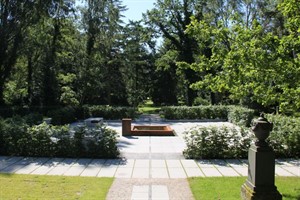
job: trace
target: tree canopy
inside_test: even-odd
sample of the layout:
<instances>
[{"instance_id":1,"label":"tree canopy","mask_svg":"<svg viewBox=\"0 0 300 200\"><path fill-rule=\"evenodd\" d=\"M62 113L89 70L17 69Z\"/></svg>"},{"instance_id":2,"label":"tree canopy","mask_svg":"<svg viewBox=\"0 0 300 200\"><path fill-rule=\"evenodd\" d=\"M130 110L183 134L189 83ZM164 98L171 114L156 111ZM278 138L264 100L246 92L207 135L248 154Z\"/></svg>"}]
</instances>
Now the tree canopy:
<instances>
[{"instance_id":1,"label":"tree canopy","mask_svg":"<svg viewBox=\"0 0 300 200\"><path fill-rule=\"evenodd\" d=\"M194 105L198 102L209 102L213 104L240 104L270 111L276 110L289 115L300 111L300 3L296 0L240 0L236 1L226 0L157 0L153 8L144 13L143 20L124 22L124 12L127 8L122 0L86 0L77 8L74 0L47 0L43 1L33 0L0 0L0 107L7 106L47 107L71 105L78 106L85 104L120 105L137 106L147 98L152 99L156 105Z\"/></svg>"}]
</instances>

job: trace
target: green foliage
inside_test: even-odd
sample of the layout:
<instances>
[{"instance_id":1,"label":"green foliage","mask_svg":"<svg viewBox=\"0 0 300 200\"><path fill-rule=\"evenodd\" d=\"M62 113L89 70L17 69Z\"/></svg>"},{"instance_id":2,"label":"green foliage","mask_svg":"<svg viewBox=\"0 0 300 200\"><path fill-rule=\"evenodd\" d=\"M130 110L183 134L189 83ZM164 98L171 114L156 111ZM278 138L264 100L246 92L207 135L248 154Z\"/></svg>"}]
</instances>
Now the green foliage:
<instances>
[{"instance_id":1,"label":"green foliage","mask_svg":"<svg viewBox=\"0 0 300 200\"><path fill-rule=\"evenodd\" d=\"M300 95L298 86L300 82L299 66L300 62L298 54L300 47L299 39L292 34L286 36L278 35L274 32L269 32L265 30L263 24L256 20L247 26L243 23L239 21L233 21L230 28L221 23L216 26L212 26L204 20L197 21L193 19L187 31L189 33L195 37L200 48L208 44L211 51L211 55L199 54L197 61L188 67L204 76L190 87L199 90L208 89L214 92L228 93L231 100L238 101L245 98L250 98L252 102L256 102L266 107L270 107L279 105L281 112L290 114L298 110L300 105L298 100Z\"/></svg>"},{"instance_id":2,"label":"green foliage","mask_svg":"<svg viewBox=\"0 0 300 200\"><path fill-rule=\"evenodd\" d=\"M51 118L52 118L51 123L54 125L59 125L68 124L72 122L76 121L76 107L70 106L65 106L67 107L57 108L58 109L48 111L47 116Z\"/></svg>"},{"instance_id":3,"label":"green foliage","mask_svg":"<svg viewBox=\"0 0 300 200\"><path fill-rule=\"evenodd\" d=\"M230 106L229 108L228 117L228 121L239 126L241 126L250 127L252 121L255 115L255 111L254 110L239 106Z\"/></svg>"},{"instance_id":4,"label":"green foliage","mask_svg":"<svg viewBox=\"0 0 300 200\"><path fill-rule=\"evenodd\" d=\"M102 117L105 119L114 119L131 118L135 118L137 114L137 109L132 107L117 107L100 105L96 105L92 106L88 105L83 105L84 115L86 118L91 117Z\"/></svg>"},{"instance_id":5,"label":"green foliage","mask_svg":"<svg viewBox=\"0 0 300 200\"><path fill-rule=\"evenodd\" d=\"M251 135L250 130L242 128L234 127L228 127L224 126L220 127L213 126L205 127L199 126L192 128L184 133L185 134L184 138L187 145L187 149L185 149L183 153L186 158L198 159L209 158L211 159L216 158L246 158L250 144L251 140Z\"/></svg>"},{"instance_id":6,"label":"green foliage","mask_svg":"<svg viewBox=\"0 0 300 200\"><path fill-rule=\"evenodd\" d=\"M68 126L54 126L43 123L38 125L28 126L22 118L10 118L12 119L0 120L0 138L1 144L0 153L1 155L18 156L41 156L39 157L48 156L69 157L114 158L119 155L119 151L117 147L117 133L113 130L109 129L103 125L93 129L89 129L85 127L78 127L75 131L71 131Z\"/></svg>"},{"instance_id":7,"label":"green foliage","mask_svg":"<svg viewBox=\"0 0 300 200\"><path fill-rule=\"evenodd\" d=\"M198 97L194 99L193 106L202 106L200 105L205 106L210 105L210 102L206 99L199 97Z\"/></svg>"},{"instance_id":8,"label":"green foliage","mask_svg":"<svg viewBox=\"0 0 300 200\"><path fill-rule=\"evenodd\" d=\"M269 140L270 144L273 148L277 157L300 157L300 118L283 116L281 115L267 115L266 117L269 121L273 123L273 129L268 140Z\"/></svg>"},{"instance_id":9,"label":"green foliage","mask_svg":"<svg viewBox=\"0 0 300 200\"><path fill-rule=\"evenodd\" d=\"M228 111L228 106L218 105L216 106L194 106L190 107L186 106L178 106L162 107L162 111L166 119L220 119L225 120L227 119Z\"/></svg>"}]
</instances>

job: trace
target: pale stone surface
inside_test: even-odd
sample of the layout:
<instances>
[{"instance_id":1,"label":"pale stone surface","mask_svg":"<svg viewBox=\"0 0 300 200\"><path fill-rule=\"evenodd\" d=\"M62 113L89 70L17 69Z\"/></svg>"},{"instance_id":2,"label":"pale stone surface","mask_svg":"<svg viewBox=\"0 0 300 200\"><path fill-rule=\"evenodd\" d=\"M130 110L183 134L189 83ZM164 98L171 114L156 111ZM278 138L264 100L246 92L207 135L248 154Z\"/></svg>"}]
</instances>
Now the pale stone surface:
<instances>
[{"instance_id":1,"label":"pale stone surface","mask_svg":"<svg viewBox=\"0 0 300 200\"><path fill-rule=\"evenodd\" d=\"M185 168L185 171L188 177L204 177L204 175L202 171L197 167L198 168Z\"/></svg>"},{"instance_id":2,"label":"pale stone surface","mask_svg":"<svg viewBox=\"0 0 300 200\"><path fill-rule=\"evenodd\" d=\"M159 195L167 197L166 192L168 192L169 198L171 200L194 200L194 199L189 187L189 184L186 179L115 179L111 188L110 189L106 198L106 200L114 200L118 199L127 200L131 200L132 195L134 190L134 186L141 186L145 188L140 190L141 192L147 190L146 188L148 187L149 191L148 195L151 194L151 197L158 197L156 198L151 198L152 199L158 200ZM159 194L155 193L159 191ZM123 187L125 185L128 187ZM162 200L167 200L166 198Z\"/></svg>"},{"instance_id":3,"label":"pale stone surface","mask_svg":"<svg viewBox=\"0 0 300 200\"><path fill-rule=\"evenodd\" d=\"M195 161L193 160L181 160L181 162L184 168L197 168L198 167Z\"/></svg>"},{"instance_id":4,"label":"pale stone surface","mask_svg":"<svg viewBox=\"0 0 300 200\"><path fill-rule=\"evenodd\" d=\"M85 170L85 166L80 166L76 165L75 167L74 165L70 167L64 174L66 176L80 176L83 171Z\"/></svg>"},{"instance_id":5,"label":"pale stone surface","mask_svg":"<svg viewBox=\"0 0 300 200\"><path fill-rule=\"evenodd\" d=\"M85 169L80 175L80 176L84 176L95 177L97 176L101 169L101 168L97 166L93 166L89 165L89 166L85 168Z\"/></svg>"},{"instance_id":6,"label":"pale stone surface","mask_svg":"<svg viewBox=\"0 0 300 200\"><path fill-rule=\"evenodd\" d=\"M131 178L133 170L133 168L119 168L116 170L115 177L118 178Z\"/></svg>"},{"instance_id":7,"label":"pale stone surface","mask_svg":"<svg viewBox=\"0 0 300 200\"><path fill-rule=\"evenodd\" d=\"M166 161L164 160L151 160L151 167L154 168L162 168L166 167Z\"/></svg>"},{"instance_id":8,"label":"pale stone surface","mask_svg":"<svg viewBox=\"0 0 300 200\"><path fill-rule=\"evenodd\" d=\"M100 172L98 173L97 177L114 177L115 173L117 169L117 167L113 166L109 166L111 167L105 167L101 168Z\"/></svg>"},{"instance_id":9,"label":"pale stone surface","mask_svg":"<svg viewBox=\"0 0 300 200\"><path fill-rule=\"evenodd\" d=\"M132 178L147 178L151 177L149 175L149 168L135 168L133 171Z\"/></svg>"},{"instance_id":10,"label":"pale stone surface","mask_svg":"<svg viewBox=\"0 0 300 200\"><path fill-rule=\"evenodd\" d=\"M185 178L187 177L185 171L184 172L183 168L168 168L169 174L171 179L172 178Z\"/></svg>"},{"instance_id":11,"label":"pale stone surface","mask_svg":"<svg viewBox=\"0 0 300 200\"><path fill-rule=\"evenodd\" d=\"M219 177L223 175L221 174L220 173L216 168L212 167L204 167L206 168L202 168L201 167L202 171L206 177Z\"/></svg>"},{"instance_id":12,"label":"pale stone surface","mask_svg":"<svg viewBox=\"0 0 300 200\"><path fill-rule=\"evenodd\" d=\"M169 176L167 168L152 168L151 171L151 178L169 178Z\"/></svg>"},{"instance_id":13,"label":"pale stone surface","mask_svg":"<svg viewBox=\"0 0 300 200\"><path fill-rule=\"evenodd\" d=\"M220 173L224 176L239 176L239 175L233 168L229 167L219 167L217 168Z\"/></svg>"},{"instance_id":14,"label":"pale stone surface","mask_svg":"<svg viewBox=\"0 0 300 200\"><path fill-rule=\"evenodd\" d=\"M282 168L296 176L300 176L300 167L296 167L282 166Z\"/></svg>"}]
</instances>

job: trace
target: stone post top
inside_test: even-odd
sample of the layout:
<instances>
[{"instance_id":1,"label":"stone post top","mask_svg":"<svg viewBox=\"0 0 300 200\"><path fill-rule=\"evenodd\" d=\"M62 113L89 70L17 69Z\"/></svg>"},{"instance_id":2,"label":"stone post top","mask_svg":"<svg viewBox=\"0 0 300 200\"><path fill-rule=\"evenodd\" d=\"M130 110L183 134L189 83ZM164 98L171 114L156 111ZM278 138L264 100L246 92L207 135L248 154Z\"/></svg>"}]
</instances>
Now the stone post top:
<instances>
[{"instance_id":1,"label":"stone post top","mask_svg":"<svg viewBox=\"0 0 300 200\"><path fill-rule=\"evenodd\" d=\"M252 130L257 138L258 138L258 141L256 143L257 146L265 146L266 144L265 140L269 137L269 135L273 128L273 123L270 122L265 118L263 113L261 113L260 117L256 120L254 122L254 126L253 124Z\"/></svg>"}]
</instances>

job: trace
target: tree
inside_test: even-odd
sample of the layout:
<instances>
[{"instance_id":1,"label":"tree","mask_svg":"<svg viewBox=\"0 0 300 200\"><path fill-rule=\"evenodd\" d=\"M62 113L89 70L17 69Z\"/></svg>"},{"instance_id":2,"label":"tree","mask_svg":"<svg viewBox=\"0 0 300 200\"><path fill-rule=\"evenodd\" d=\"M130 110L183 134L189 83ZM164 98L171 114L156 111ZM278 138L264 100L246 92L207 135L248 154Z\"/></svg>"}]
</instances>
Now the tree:
<instances>
[{"instance_id":1,"label":"tree","mask_svg":"<svg viewBox=\"0 0 300 200\"><path fill-rule=\"evenodd\" d=\"M191 16L195 16L198 19L202 19L202 15L203 1L189 0L158 0L155 6L155 8L147 12L144 16L146 23L155 30L162 33L163 37L167 40L171 42L173 50L178 51L178 61L182 61L190 64L194 62L194 56L197 51L197 47L194 38L185 33L186 27L190 24L191 20ZM192 105L193 101L196 96L196 92L189 87L189 85L197 80L197 76L191 69L187 68L183 72L187 81L186 85L187 89L186 104Z\"/></svg>"},{"instance_id":2,"label":"tree","mask_svg":"<svg viewBox=\"0 0 300 200\"><path fill-rule=\"evenodd\" d=\"M207 22L194 19L188 29L189 33L195 36L200 47L209 42L212 54L209 58L201 54L195 63L189 66L197 72L205 75L203 79L192 85L196 89L207 88L217 92L228 92L232 100L237 100L250 99L251 102L256 102L268 108L272 108L279 106L281 112L289 113L299 109L299 104L297 100L299 97L299 89L297 85L299 85L299 58L297 54L299 51L299 39L290 32L283 36L276 31L268 32L264 28L258 21L254 20L251 26L247 25L240 21L232 21L231 27L227 27L220 23L218 27L210 26Z\"/></svg>"},{"instance_id":3,"label":"tree","mask_svg":"<svg viewBox=\"0 0 300 200\"><path fill-rule=\"evenodd\" d=\"M125 9L119 0L114 0L110 1L106 0L87 0L87 7L83 13L83 18L84 28L86 32L87 39L86 44L86 54L85 61L81 76L81 82L85 85L81 95L84 102L89 101L94 103L111 104L117 104L124 103L124 98L126 102L125 88L120 71L120 53L122 24L121 17L121 12Z\"/></svg>"},{"instance_id":4,"label":"tree","mask_svg":"<svg viewBox=\"0 0 300 200\"><path fill-rule=\"evenodd\" d=\"M150 91L153 86L152 79L153 81L154 63L154 54L151 50L151 48L153 52L155 46L151 36L151 30L144 27L141 21L129 21L124 30L123 38L124 37L122 50L123 50L124 65L122 68L122 74L124 81L126 85L126 90L129 104L136 107L144 100L150 95Z\"/></svg>"}]
</instances>

